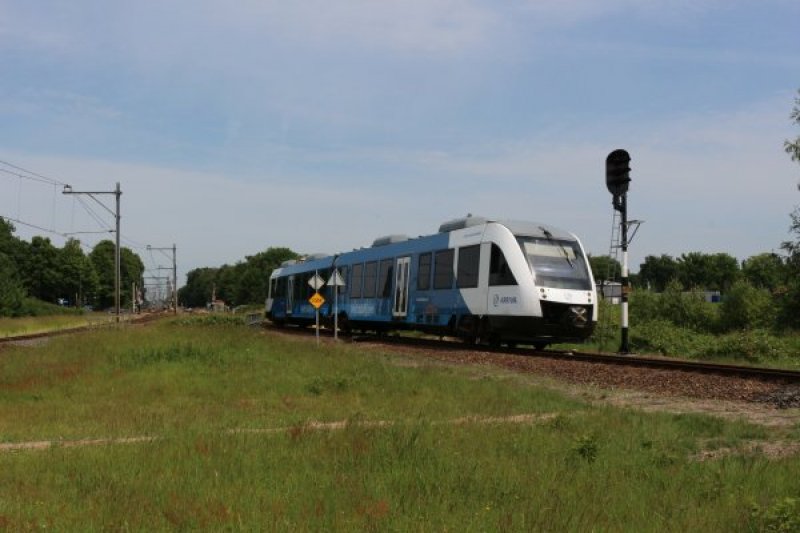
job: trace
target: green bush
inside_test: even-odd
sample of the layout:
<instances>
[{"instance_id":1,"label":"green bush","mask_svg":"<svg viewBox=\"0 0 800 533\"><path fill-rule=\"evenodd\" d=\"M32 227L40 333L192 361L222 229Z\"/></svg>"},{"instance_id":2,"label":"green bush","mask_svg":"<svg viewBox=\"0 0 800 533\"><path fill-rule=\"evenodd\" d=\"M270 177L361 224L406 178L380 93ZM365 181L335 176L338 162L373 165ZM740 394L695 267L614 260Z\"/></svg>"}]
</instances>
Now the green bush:
<instances>
[{"instance_id":1,"label":"green bush","mask_svg":"<svg viewBox=\"0 0 800 533\"><path fill-rule=\"evenodd\" d=\"M793 280L791 284L782 291L777 297L778 317L778 326L785 328L791 328L800 329L800 280Z\"/></svg>"},{"instance_id":2,"label":"green bush","mask_svg":"<svg viewBox=\"0 0 800 533\"><path fill-rule=\"evenodd\" d=\"M769 291L757 288L746 281L737 281L726 294L720 306L720 324L725 331L740 329L767 328L774 327L777 316L776 306Z\"/></svg>"},{"instance_id":3,"label":"green bush","mask_svg":"<svg viewBox=\"0 0 800 533\"><path fill-rule=\"evenodd\" d=\"M778 337L772 335L766 330L743 330L718 337L701 355L709 357L742 358L752 362L756 362L767 359L775 359L787 354L787 349Z\"/></svg>"},{"instance_id":4,"label":"green bush","mask_svg":"<svg viewBox=\"0 0 800 533\"><path fill-rule=\"evenodd\" d=\"M694 331L688 328L677 326L664 318L634 324L631 330L631 347L636 352L689 357L697 357L704 353L714 345L715 340L712 335Z\"/></svg>"},{"instance_id":5,"label":"green bush","mask_svg":"<svg viewBox=\"0 0 800 533\"><path fill-rule=\"evenodd\" d=\"M712 304L705 301L700 293L685 293L678 281L671 281L663 293L655 293L645 290L639 290L633 291L630 298L631 318L637 322L658 321L666 320L677 326L701 332L709 332L717 330L719 326L719 314L716 304Z\"/></svg>"},{"instance_id":6,"label":"green bush","mask_svg":"<svg viewBox=\"0 0 800 533\"><path fill-rule=\"evenodd\" d=\"M39 300L35 298L24 297L19 308L19 312L16 316L33 316L72 315L80 315L84 313L83 309L71 307L64 307Z\"/></svg>"},{"instance_id":7,"label":"green bush","mask_svg":"<svg viewBox=\"0 0 800 533\"><path fill-rule=\"evenodd\" d=\"M662 318L668 319L676 325L689 328L698 331L713 331L717 329L718 323L718 312L715 304L707 303L699 292L684 293L678 282L674 281L669 283L661 298L660 313Z\"/></svg>"}]
</instances>

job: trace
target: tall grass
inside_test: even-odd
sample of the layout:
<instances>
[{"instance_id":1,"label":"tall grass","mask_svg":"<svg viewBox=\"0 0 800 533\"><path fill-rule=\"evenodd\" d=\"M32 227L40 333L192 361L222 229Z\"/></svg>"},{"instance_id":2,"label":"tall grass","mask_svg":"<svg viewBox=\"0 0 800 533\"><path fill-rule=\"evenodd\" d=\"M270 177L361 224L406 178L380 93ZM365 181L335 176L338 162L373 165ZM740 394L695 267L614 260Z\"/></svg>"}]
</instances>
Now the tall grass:
<instances>
[{"instance_id":1,"label":"tall grass","mask_svg":"<svg viewBox=\"0 0 800 533\"><path fill-rule=\"evenodd\" d=\"M756 454L737 454L718 461L698 462L693 458L701 448L735 447L747 440L776 438L772 430L695 415L648 414L592 405L521 377L488 368L440 366L352 346L314 345L302 339L281 338L236 325L188 325L175 322L154 327L122 329L55 339L43 347L7 347L0 358L0 442L151 435L155 441L99 446L54 447L44 451L0 452L0 529L107 530L403 530L514 531L518 530L737 531L785 527L800 516L792 501L800 495L799 458L771 461ZM315 425L313 421L348 421L342 428ZM779 438L798 438L800 430Z\"/></svg>"}]
</instances>

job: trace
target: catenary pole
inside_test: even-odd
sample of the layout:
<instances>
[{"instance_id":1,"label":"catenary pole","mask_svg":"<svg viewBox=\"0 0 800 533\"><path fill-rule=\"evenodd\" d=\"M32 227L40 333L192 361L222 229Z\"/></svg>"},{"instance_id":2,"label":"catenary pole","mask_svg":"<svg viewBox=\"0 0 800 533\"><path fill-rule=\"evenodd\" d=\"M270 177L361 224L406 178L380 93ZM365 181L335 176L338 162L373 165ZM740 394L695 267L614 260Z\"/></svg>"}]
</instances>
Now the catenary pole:
<instances>
[{"instance_id":1,"label":"catenary pole","mask_svg":"<svg viewBox=\"0 0 800 533\"><path fill-rule=\"evenodd\" d=\"M71 185L65 184L62 193L67 195L72 194L82 194L87 195L115 217L115 229L116 237L115 242L114 293L115 321L119 324L121 317L120 299L121 276L121 259L120 236L121 216L120 212L121 196L122 192L118 181L114 191L77 191L73 190ZM96 198L97 195L107 195L109 194L115 195L115 208L114 212Z\"/></svg>"},{"instance_id":2,"label":"catenary pole","mask_svg":"<svg viewBox=\"0 0 800 533\"><path fill-rule=\"evenodd\" d=\"M116 321L119 322L121 318L121 299L120 295L121 281L121 259L120 236L120 221L121 217L120 210L120 199L121 195L120 184L121 183L117 182L115 191L116 203L116 227L115 274L115 299Z\"/></svg>"},{"instance_id":3,"label":"catenary pole","mask_svg":"<svg viewBox=\"0 0 800 533\"><path fill-rule=\"evenodd\" d=\"M172 247L155 247L147 245L147 250L154 250L164 252L171 252L172 266L172 290L170 293L170 297L174 314L177 314L178 305L177 290L177 263L176 259L177 255L177 251L176 244L173 244ZM158 270L162 270L160 266Z\"/></svg>"}]
</instances>

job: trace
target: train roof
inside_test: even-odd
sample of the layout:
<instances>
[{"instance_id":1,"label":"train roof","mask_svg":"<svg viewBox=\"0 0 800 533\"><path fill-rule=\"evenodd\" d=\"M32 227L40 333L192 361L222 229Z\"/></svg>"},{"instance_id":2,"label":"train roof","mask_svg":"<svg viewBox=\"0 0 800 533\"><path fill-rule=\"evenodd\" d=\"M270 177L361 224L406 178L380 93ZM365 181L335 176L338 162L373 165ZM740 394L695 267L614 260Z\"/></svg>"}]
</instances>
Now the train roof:
<instances>
[{"instance_id":1,"label":"train roof","mask_svg":"<svg viewBox=\"0 0 800 533\"><path fill-rule=\"evenodd\" d=\"M463 229L491 224L497 224L505 227L516 237L550 238L566 240L572 240L576 238L572 233L554 226L536 222L511 220L495 220L480 216L469 215L466 217L447 221L440 225L438 233L409 239L406 235L398 234L381 237L375 240L371 247L366 247L335 255L313 254L301 260L284 262L278 270L282 274L291 274L297 272L306 272L317 269L322 270L332 267L337 257L357 252L364 252L370 256L384 253L376 250L373 254L372 249L417 242L428 239L444 237L444 234Z\"/></svg>"},{"instance_id":2,"label":"train roof","mask_svg":"<svg viewBox=\"0 0 800 533\"><path fill-rule=\"evenodd\" d=\"M466 217L453 219L442 223L439 228L439 233L446 233L477 226L484 226L488 224L495 223L502 225L509 229L515 236L548 238L548 235L554 238L561 239L573 239L574 237L571 233L556 227L536 222L508 220L498 220L490 219L486 217L469 214Z\"/></svg>"},{"instance_id":3,"label":"train roof","mask_svg":"<svg viewBox=\"0 0 800 533\"><path fill-rule=\"evenodd\" d=\"M576 237L571 233L565 230L552 226L540 223L534 222L508 220L506 221L495 221L509 229L514 236L527 237L536 237L547 238L549 233L552 238L568 240L572 240Z\"/></svg>"}]
</instances>

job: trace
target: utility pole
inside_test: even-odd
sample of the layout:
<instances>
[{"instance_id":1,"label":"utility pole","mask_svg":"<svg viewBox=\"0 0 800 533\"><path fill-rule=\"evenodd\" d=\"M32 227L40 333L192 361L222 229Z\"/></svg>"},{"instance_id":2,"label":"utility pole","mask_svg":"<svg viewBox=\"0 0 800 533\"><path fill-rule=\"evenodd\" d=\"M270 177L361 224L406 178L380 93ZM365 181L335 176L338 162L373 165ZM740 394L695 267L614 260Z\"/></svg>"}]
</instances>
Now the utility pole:
<instances>
[{"instance_id":1,"label":"utility pole","mask_svg":"<svg viewBox=\"0 0 800 533\"><path fill-rule=\"evenodd\" d=\"M172 267L172 288L171 295L174 314L177 314L178 305L177 290L177 275L176 246L174 243L171 247L155 247L147 245L147 250L154 250L164 252L171 251ZM162 266L157 268L161 270Z\"/></svg>"},{"instance_id":2,"label":"utility pole","mask_svg":"<svg viewBox=\"0 0 800 533\"><path fill-rule=\"evenodd\" d=\"M122 193L120 187L120 183L117 181L115 191L74 191L70 185L65 185L61 194L82 194L87 195L107 211L115 217L115 232L116 236L115 253L115 318L116 322L119 323L121 318L121 310L120 306L121 302L120 294L121 276L120 227L120 198ZM96 198L97 195L107 195L110 194L115 195L116 203L116 208L114 212Z\"/></svg>"}]
</instances>

